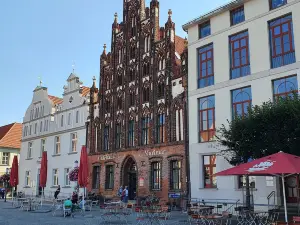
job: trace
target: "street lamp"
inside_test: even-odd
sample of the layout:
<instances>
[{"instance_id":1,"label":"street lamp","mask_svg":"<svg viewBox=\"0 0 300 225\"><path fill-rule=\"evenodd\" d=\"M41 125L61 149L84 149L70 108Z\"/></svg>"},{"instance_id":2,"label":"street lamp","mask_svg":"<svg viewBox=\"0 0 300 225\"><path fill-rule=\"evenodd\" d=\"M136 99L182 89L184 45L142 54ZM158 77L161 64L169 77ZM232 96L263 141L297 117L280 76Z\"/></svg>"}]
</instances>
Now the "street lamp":
<instances>
[{"instance_id":1,"label":"street lamp","mask_svg":"<svg viewBox=\"0 0 300 225\"><path fill-rule=\"evenodd\" d=\"M4 193L4 202L6 202L6 197L7 193L8 183L9 183L7 179L5 179L4 184L5 188ZM11 168L10 170L10 168L6 168L6 175L9 175L10 173Z\"/></svg>"}]
</instances>

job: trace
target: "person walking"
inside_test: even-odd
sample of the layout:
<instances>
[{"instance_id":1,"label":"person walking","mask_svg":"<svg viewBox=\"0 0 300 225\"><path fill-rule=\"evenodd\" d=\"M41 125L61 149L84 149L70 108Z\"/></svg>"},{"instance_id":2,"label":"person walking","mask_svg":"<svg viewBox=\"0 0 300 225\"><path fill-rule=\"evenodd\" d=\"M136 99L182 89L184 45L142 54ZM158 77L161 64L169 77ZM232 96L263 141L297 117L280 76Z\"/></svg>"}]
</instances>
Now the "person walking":
<instances>
[{"instance_id":1,"label":"person walking","mask_svg":"<svg viewBox=\"0 0 300 225\"><path fill-rule=\"evenodd\" d=\"M122 202L122 200L123 186L120 186L120 187L117 194L121 199Z\"/></svg>"},{"instance_id":2,"label":"person walking","mask_svg":"<svg viewBox=\"0 0 300 225\"><path fill-rule=\"evenodd\" d=\"M59 194L61 189L60 190L60 185L58 185L58 187L54 194L54 197L56 200Z\"/></svg>"},{"instance_id":3,"label":"person walking","mask_svg":"<svg viewBox=\"0 0 300 225\"><path fill-rule=\"evenodd\" d=\"M124 203L128 203L128 187L126 186L124 190L125 190L125 192L124 195L125 193L124 199Z\"/></svg>"}]
</instances>

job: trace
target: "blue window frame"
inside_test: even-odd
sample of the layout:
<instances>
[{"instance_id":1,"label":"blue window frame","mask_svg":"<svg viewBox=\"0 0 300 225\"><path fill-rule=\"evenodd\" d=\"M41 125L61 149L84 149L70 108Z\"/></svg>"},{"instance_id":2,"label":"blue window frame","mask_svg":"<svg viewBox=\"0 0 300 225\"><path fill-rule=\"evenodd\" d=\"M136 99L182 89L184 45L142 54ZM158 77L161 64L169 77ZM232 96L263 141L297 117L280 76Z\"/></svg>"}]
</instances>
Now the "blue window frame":
<instances>
[{"instance_id":1,"label":"blue window frame","mask_svg":"<svg viewBox=\"0 0 300 225\"><path fill-rule=\"evenodd\" d=\"M150 136L149 137L150 133L149 131L150 125L150 118L151 117L147 116L143 118L142 119L142 145L147 145L149 144Z\"/></svg>"},{"instance_id":2,"label":"blue window frame","mask_svg":"<svg viewBox=\"0 0 300 225\"><path fill-rule=\"evenodd\" d=\"M129 147L133 147L134 145L134 120L130 120L129 122L128 137L128 145Z\"/></svg>"},{"instance_id":3,"label":"blue window frame","mask_svg":"<svg viewBox=\"0 0 300 225\"><path fill-rule=\"evenodd\" d=\"M213 44L210 44L199 49L198 52L198 88L203 88L209 86L214 85L214 81L213 54Z\"/></svg>"},{"instance_id":4,"label":"blue window frame","mask_svg":"<svg viewBox=\"0 0 300 225\"><path fill-rule=\"evenodd\" d=\"M229 37L230 53L230 60L231 68L230 66L231 79L233 79L249 75L250 73L250 69L249 48L249 40L248 31L244 31L244 32L239 33Z\"/></svg>"},{"instance_id":5,"label":"blue window frame","mask_svg":"<svg viewBox=\"0 0 300 225\"><path fill-rule=\"evenodd\" d=\"M280 18L278 18L269 22L269 28L271 56L271 68L276 68L296 62L294 42L293 31L292 15L287 15L287 16Z\"/></svg>"},{"instance_id":6,"label":"blue window frame","mask_svg":"<svg viewBox=\"0 0 300 225\"><path fill-rule=\"evenodd\" d=\"M245 21L244 5L240 7L235 9L230 12L231 16L231 26L233 26L240 23Z\"/></svg>"},{"instance_id":7,"label":"blue window frame","mask_svg":"<svg viewBox=\"0 0 300 225\"><path fill-rule=\"evenodd\" d=\"M239 89L233 90L231 91L232 99L232 111L233 117L237 116L242 117L246 115L248 112L250 106L251 108L252 102L251 87L244 87Z\"/></svg>"},{"instance_id":8,"label":"blue window frame","mask_svg":"<svg viewBox=\"0 0 300 225\"><path fill-rule=\"evenodd\" d=\"M215 96L208 96L199 99L199 141L202 142L207 142L212 141L215 135L216 130L215 125Z\"/></svg>"},{"instance_id":9,"label":"blue window frame","mask_svg":"<svg viewBox=\"0 0 300 225\"><path fill-rule=\"evenodd\" d=\"M298 88L297 75L293 75L295 76L286 77L278 79L273 81L273 96L275 101L279 99L280 98L285 98L288 96L293 97L294 94L298 92Z\"/></svg>"},{"instance_id":10,"label":"blue window frame","mask_svg":"<svg viewBox=\"0 0 300 225\"><path fill-rule=\"evenodd\" d=\"M199 37L200 39L208 36L211 34L211 30L210 21L207 22L199 25Z\"/></svg>"},{"instance_id":11,"label":"blue window frame","mask_svg":"<svg viewBox=\"0 0 300 225\"><path fill-rule=\"evenodd\" d=\"M270 9L275 9L284 5L287 4L287 0L270 0Z\"/></svg>"},{"instance_id":12,"label":"blue window frame","mask_svg":"<svg viewBox=\"0 0 300 225\"><path fill-rule=\"evenodd\" d=\"M108 151L109 149L109 126L105 126L104 131L104 151Z\"/></svg>"},{"instance_id":13,"label":"blue window frame","mask_svg":"<svg viewBox=\"0 0 300 225\"><path fill-rule=\"evenodd\" d=\"M165 114L161 114L157 116L157 143L164 143L165 141Z\"/></svg>"}]
</instances>

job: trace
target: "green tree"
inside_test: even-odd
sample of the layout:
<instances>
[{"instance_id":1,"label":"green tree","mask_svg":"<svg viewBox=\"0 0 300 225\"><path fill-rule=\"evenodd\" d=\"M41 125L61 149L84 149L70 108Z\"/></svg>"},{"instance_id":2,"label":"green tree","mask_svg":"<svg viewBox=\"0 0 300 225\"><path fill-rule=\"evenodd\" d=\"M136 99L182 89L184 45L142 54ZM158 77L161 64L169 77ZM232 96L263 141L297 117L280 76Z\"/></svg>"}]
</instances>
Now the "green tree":
<instances>
[{"instance_id":1,"label":"green tree","mask_svg":"<svg viewBox=\"0 0 300 225\"><path fill-rule=\"evenodd\" d=\"M266 102L259 106L254 106L248 110L248 114L242 117L235 117L232 121L228 121L227 125L223 124L218 131L217 140L226 149L221 151L221 155L232 165L236 165L248 162L249 159L256 159L282 151L288 153L300 156L300 152L299 148L300 144L300 98L296 93L293 96L285 98L280 98L273 102L271 101ZM246 205L250 207L249 177L246 176Z\"/></svg>"}]
</instances>

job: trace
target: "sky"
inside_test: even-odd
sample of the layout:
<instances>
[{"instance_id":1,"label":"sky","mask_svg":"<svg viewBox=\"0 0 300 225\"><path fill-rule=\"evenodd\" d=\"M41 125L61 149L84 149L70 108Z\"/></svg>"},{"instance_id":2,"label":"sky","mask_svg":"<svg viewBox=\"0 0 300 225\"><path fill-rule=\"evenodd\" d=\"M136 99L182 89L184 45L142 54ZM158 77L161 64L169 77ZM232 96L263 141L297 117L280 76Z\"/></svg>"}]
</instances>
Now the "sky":
<instances>
[{"instance_id":1,"label":"sky","mask_svg":"<svg viewBox=\"0 0 300 225\"><path fill-rule=\"evenodd\" d=\"M111 34L111 28L114 18L114 12L118 13L120 23L123 16L123 0L10 0L1 2L0 13L0 85L0 126L14 122L22 122L24 114L32 99L34 89L39 83L41 78L44 86L48 87L48 94L62 97L63 88L69 75L72 71L73 62L75 62L75 72L80 78L84 86L91 86L93 75L99 80L99 58L103 50L104 43L110 46ZM172 18L176 25L176 34L182 37L188 36L182 29L183 24L228 2L228 0L214 0L210 1L204 0L160 0L160 27L164 25L168 17L168 9L172 9L173 13ZM149 6L151 0L146 0L146 6Z\"/></svg>"}]
</instances>

